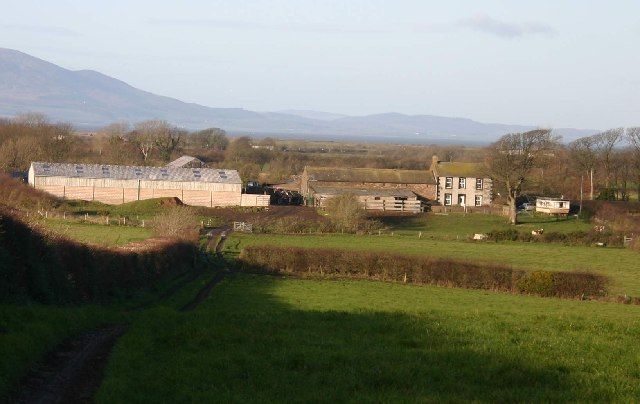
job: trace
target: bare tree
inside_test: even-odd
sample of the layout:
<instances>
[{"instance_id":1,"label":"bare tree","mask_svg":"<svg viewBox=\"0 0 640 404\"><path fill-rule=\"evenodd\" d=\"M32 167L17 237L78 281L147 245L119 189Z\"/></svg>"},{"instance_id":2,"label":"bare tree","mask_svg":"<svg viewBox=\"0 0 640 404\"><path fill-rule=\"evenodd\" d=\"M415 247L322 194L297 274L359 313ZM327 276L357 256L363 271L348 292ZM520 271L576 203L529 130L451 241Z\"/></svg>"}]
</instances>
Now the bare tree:
<instances>
[{"instance_id":1,"label":"bare tree","mask_svg":"<svg viewBox=\"0 0 640 404\"><path fill-rule=\"evenodd\" d=\"M612 172L613 167L614 149L617 144L621 141L624 134L624 128L615 128L592 136L594 150L599 161L604 171L605 177L605 185L608 190L611 186Z\"/></svg>"},{"instance_id":2,"label":"bare tree","mask_svg":"<svg viewBox=\"0 0 640 404\"><path fill-rule=\"evenodd\" d=\"M509 207L509 221L513 224L517 224L516 201L522 190L523 186L534 169L544 167L546 163L553 155L553 151L556 147L558 139L553 136L551 129L537 129L528 132L507 134L489 147L486 161L488 173L493 180L504 186Z\"/></svg>"},{"instance_id":3,"label":"bare tree","mask_svg":"<svg viewBox=\"0 0 640 404\"><path fill-rule=\"evenodd\" d=\"M588 172L590 177L590 199L593 200L594 194L593 174L596 167L596 154L594 150L594 139L591 137L582 137L569 144L569 151L572 164L581 172Z\"/></svg>"},{"instance_id":4,"label":"bare tree","mask_svg":"<svg viewBox=\"0 0 640 404\"><path fill-rule=\"evenodd\" d=\"M632 165L635 172L635 179L637 187L637 197L640 202L640 127L630 127L626 129L626 137L628 141L631 146L632 152Z\"/></svg>"},{"instance_id":5,"label":"bare tree","mask_svg":"<svg viewBox=\"0 0 640 404\"><path fill-rule=\"evenodd\" d=\"M152 151L157 148L163 159L168 160L173 152L181 145L185 131L179 129L162 120L150 120L137 123L134 130L129 135L129 139L136 147L143 157L144 161L147 161Z\"/></svg>"}]
</instances>

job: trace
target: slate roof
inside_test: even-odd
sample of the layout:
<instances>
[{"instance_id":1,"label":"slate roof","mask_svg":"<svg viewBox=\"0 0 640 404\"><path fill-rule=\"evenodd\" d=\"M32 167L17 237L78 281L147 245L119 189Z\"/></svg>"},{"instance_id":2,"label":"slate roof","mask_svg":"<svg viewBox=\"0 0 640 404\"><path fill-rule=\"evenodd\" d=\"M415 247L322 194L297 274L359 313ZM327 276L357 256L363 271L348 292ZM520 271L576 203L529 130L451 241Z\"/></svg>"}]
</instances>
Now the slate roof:
<instances>
[{"instance_id":1,"label":"slate roof","mask_svg":"<svg viewBox=\"0 0 640 404\"><path fill-rule=\"evenodd\" d=\"M316 194L329 195L335 195L352 194L358 196L400 197L415 198L416 194L408 189L400 188L364 188L330 187L312 186L312 188Z\"/></svg>"},{"instance_id":2,"label":"slate roof","mask_svg":"<svg viewBox=\"0 0 640 404\"><path fill-rule=\"evenodd\" d=\"M33 162L31 165L34 171L34 175L40 177L62 177L99 179L106 178L121 180L139 179L144 180L170 181L219 183L242 184L240 177L236 170L222 169L157 167L141 166L106 165L74 163L57 163Z\"/></svg>"},{"instance_id":3,"label":"slate roof","mask_svg":"<svg viewBox=\"0 0 640 404\"><path fill-rule=\"evenodd\" d=\"M451 177L471 177L482 178L486 177L483 163L450 162L438 162L435 168L435 170L438 176Z\"/></svg>"},{"instance_id":4,"label":"slate roof","mask_svg":"<svg viewBox=\"0 0 640 404\"><path fill-rule=\"evenodd\" d=\"M199 159L195 157L191 156L184 155L171 162L166 165L168 167L180 168L185 166L195 161L196 162L201 165L204 163Z\"/></svg>"},{"instance_id":5,"label":"slate roof","mask_svg":"<svg viewBox=\"0 0 640 404\"><path fill-rule=\"evenodd\" d=\"M359 168L327 167L306 167L305 169L309 177L309 181L344 182L385 183L424 184L437 184L431 170L409 170L387 169Z\"/></svg>"}]
</instances>

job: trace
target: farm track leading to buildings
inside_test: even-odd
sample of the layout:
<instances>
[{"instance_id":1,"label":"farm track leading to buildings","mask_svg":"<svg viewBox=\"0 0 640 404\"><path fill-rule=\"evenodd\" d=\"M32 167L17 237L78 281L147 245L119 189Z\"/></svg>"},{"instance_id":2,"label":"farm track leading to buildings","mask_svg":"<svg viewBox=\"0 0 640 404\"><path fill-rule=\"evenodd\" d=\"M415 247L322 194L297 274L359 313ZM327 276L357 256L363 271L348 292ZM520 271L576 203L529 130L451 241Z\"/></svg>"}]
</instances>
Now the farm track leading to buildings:
<instances>
[{"instance_id":1,"label":"farm track leading to buildings","mask_svg":"<svg viewBox=\"0 0 640 404\"><path fill-rule=\"evenodd\" d=\"M125 326L119 325L92 331L70 339L61 344L54 350L45 356L44 361L30 372L23 380L20 391L11 402L22 403L38 403L93 402L93 396L101 384L104 369L111 351L117 340L126 330Z\"/></svg>"},{"instance_id":2,"label":"farm track leading to buildings","mask_svg":"<svg viewBox=\"0 0 640 404\"><path fill-rule=\"evenodd\" d=\"M21 403L89 403L94 401L94 397L103 380L103 373L112 350L118 340L127 330L126 325L116 325L84 333L67 340L45 355L44 360L30 371L22 381L16 394L10 402ZM180 308L182 312L192 311L210 295L215 285L223 279L225 274L224 270L217 272L198 292L192 301ZM211 232L210 251L215 251L216 255L220 256L229 229L215 229ZM182 281L162 294L159 301L166 299L175 293L196 277L189 277L186 281ZM152 302L133 309L137 311L150 307Z\"/></svg>"}]
</instances>

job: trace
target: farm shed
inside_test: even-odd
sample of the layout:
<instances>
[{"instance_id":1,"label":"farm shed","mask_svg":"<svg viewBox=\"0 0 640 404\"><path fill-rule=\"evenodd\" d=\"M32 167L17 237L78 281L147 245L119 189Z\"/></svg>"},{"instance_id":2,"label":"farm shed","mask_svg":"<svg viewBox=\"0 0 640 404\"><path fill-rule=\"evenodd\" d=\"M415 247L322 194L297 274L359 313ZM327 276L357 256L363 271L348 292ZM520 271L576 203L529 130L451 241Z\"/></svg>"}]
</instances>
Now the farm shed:
<instances>
[{"instance_id":1,"label":"farm shed","mask_svg":"<svg viewBox=\"0 0 640 404\"><path fill-rule=\"evenodd\" d=\"M185 204L197 206L241 206L242 183L237 171L220 169L156 167L57 163L32 162L28 174L28 181L31 186L62 198L95 201L111 204L117 204L134 201L162 197L177 197Z\"/></svg>"},{"instance_id":2,"label":"farm shed","mask_svg":"<svg viewBox=\"0 0 640 404\"><path fill-rule=\"evenodd\" d=\"M432 161L431 169L437 179L438 186L437 199L440 204L446 206L483 206L490 205L492 201L492 180L484 174L483 164L479 163L453 162L445 162L439 161L437 156L433 156Z\"/></svg>"},{"instance_id":3,"label":"farm shed","mask_svg":"<svg viewBox=\"0 0 640 404\"><path fill-rule=\"evenodd\" d=\"M538 197L536 200L536 212L549 214L556 215L568 215L570 208L570 201L560 198Z\"/></svg>"},{"instance_id":4,"label":"farm shed","mask_svg":"<svg viewBox=\"0 0 640 404\"><path fill-rule=\"evenodd\" d=\"M425 201L434 200L437 194L435 177L430 170L407 170L335 167L305 167L300 179L300 192L307 199L313 198L316 191L320 188L344 189L352 193L361 192L357 190L377 191L382 198L384 190L390 190L409 191L419 200ZM405 198L406 194L398 197Z\"/></svg>"},{"instance_id":5,"label":"farm shed","mask_svg":"<svg viewBox=\"0 0 640 404\"><path fill-rule=\"evenodd\" d=\"M354 195L366 210L398 211L421 212L421 201L418 200L417 195L408 189L394 188L355 188L323 187L313 186L314 199L316 206L323 207L327 199L337 196L347 194Z\"/></svg>"},{"instance_id":6,"label":"farm shed","mask_svg":"<svg viewBox=\"0 0 640 404\"><path fill-rule=\"evenodd\" d=\"M178 168L202 168L206 167L205 163L199 159L195 157L184 155L171 162L166 165L167 167Z\"/></svg>"}]
</instances>

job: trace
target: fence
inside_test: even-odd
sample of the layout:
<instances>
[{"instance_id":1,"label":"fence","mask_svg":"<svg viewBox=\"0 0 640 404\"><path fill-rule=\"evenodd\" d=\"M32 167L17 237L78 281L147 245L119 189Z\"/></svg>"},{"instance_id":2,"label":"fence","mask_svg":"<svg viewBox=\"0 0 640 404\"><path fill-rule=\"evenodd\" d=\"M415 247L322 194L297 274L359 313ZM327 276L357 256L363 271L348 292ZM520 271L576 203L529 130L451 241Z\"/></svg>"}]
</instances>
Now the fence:
<instances>
[{"instance_id":1,"label":"fence","mask_svg":"<svg viewBox=\"0 0 640 404\"><path fill-rule=\"evenodd\" d=\"M246 207L265 207L270 205L270 195L248 194L242 194L241 199L241 206Z\"/></svg>"},{"instance_id":2,"label":"fence","mask_svg":"<svg viewBox=\"0 0 640 404\"><path fill-rule=\"evenodd\" d=\"M243 222L233 222L233 230L236 231L248 233L252 233L253 229L253 225L249 223Z\"/></svg>"},{"instance_id":3,"label":"fence","mask_svg":"<svg viewBox=\"0 0 640 404\"><path fill-rule=\"evenodd\" d=\"M449 206L435 205L430 208L431 212L440 214L457 213L477 213L492 214L499 215L508 216L508 206L481 206L477 207L473 206L464 207L460 206Z\"/></svg>"},{"instance_id":4,"label":"fence","mask_svg":"<svg viewBox=\"0 0 640 404\"><path fill-rule=\"evenodd\" d=\"M421 201L417 200L396 200L392 201L378 200L368 200L364 202L364 208L367 210L392 211L417 213L422 211L422 206Z\"/></svg>"}]
</instances>

